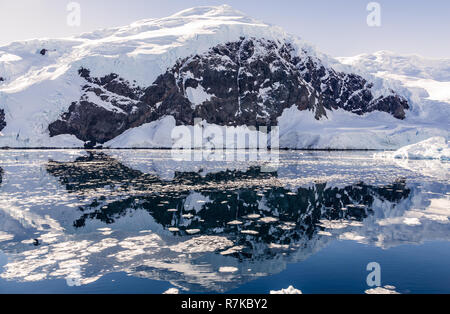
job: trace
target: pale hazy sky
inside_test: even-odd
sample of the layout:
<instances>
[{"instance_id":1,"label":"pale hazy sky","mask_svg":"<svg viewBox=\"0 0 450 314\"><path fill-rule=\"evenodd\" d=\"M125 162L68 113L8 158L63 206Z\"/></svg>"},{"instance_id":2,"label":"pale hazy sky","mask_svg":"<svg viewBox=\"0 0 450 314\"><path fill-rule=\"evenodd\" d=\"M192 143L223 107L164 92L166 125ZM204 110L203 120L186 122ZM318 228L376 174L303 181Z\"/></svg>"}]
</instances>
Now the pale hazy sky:
<instances>
[{"instance_id":1,"label":"pale hazy sky","mask_svg":"<svg viewBox=\"0 0 450 314\"><path fill-rule=\"evenodd\" d=\"M164 17L193 6L228 4L250 16L282 27L290 33L296 34L315 45L324 52L336 56L350 56L365 52L372 52L380 50L389 50L401 53L416 53L430 57L450 57L450 0L377 0L381 4L382 14L381 27L369 27L366 22L367 14L366 7L370 0L275 0L271 1L261 0L123 0L76 0L81 6L81 27L69 27L66 23L68 0L0 0L0 46L16 40L46 37L63 37L107 27L125 25L140 19Z\"/></svg>"}]
</instances>

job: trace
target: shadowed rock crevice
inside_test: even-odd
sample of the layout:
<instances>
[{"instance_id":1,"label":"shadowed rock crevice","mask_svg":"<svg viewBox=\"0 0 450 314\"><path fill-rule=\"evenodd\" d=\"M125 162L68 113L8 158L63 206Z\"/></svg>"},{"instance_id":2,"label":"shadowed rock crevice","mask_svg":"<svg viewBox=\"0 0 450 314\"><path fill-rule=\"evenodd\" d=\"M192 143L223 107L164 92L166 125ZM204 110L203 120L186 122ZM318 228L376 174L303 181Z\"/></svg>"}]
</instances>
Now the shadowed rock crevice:
<instances>
[{"instance_id":1,"label":"shadowed rock crevice","mask_svg":"<svg viewBox=\"0 0 450 314\"><path fill-rule=\"evenodd\" d=\"M169 115L174 117L178 125L192 125L195 118L201 118L209 123L224 126L269 126L278 125L277 120L285 109L295 106L302 111L310 111L316 119L326 119L326 110L342 109L360 115L375 111L386 112L399 119L405 119L405 110L409 109L408 101L393 92L389 95L375 98L372 91L373 85L358 75L342 73L323 66L319 59L309 56L306 51L297 52L291 44L255 38L242 38L238 41L219 45L200 55L194 55L177 61L174 66L158 77L151 86L144 88L126 80L113 73L100 78L91 77L89 69L81 68L78 73L86 80L81 99L72 103L68 111L48 127L51 135L72 134L85 142L104 143L114 138L131 128L137 127Z\"/></svg>"},{"instance_id":2,"label":"shadowed rock crevice","mask_svg":"<svg viewBox=\"0 0 450 314\"><path fill-rule=\"evenodd\" d=\"M7 124L6 123L4 110L2 109L0 109L0 131L1 131L5 128Z\"/></svg>"}]
</instances>

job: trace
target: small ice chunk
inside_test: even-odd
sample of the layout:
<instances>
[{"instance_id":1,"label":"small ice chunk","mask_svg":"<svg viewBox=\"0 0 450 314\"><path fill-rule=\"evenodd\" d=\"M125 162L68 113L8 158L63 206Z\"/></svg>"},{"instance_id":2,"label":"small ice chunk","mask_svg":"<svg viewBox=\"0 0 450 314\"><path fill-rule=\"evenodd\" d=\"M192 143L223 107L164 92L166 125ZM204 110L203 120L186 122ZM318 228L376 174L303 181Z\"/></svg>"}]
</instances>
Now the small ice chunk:
<instances>
[{"instance_id":1,"label":"small ice chunk","mask_svg":"<svg viewBox=\"0 0 450 314\"><path fill-rule=\"evenodd\" d=\"M241 233L243 234L254 235L258 235L259 233L258 231L250 230L242 230Z\"/></svg>"},{"instance_id":2,"label":"small ice chunk","mask_svg":"<svg viewBox=\"0 0 450 314\"><path fill-rule=\"evenodd\" d=\"M379 294L383 295L390 294L401 294L393 289L392 289L385 288L390 286L385 286L387 287L379 287L371 289L369 289L364 292L367 294Z\"/></svg>"},{"instance_id":3,"label":"small ice chunk","mask_svg":"<svg viewBox=\"0 0 450 314\"><path fill-rule=\"evenodd\" d=\"M234 267L220 267L219 272L222 273L234 273L238 271L238 268Z\"/></svg>"},{"instance_id":4,"label":"small ice chunk","mask_svg":"<svg viewBox=\"0 0 450 314\"><path fill-rule=\"evenodd\" d=\"M175 288L171 288L169 289L162 294L179 294L179 290Z\"/></svg>"},{"instance_id":5,"label":"small ice chunk","mask_svg":"<svg viewBox=\"0 0 450 314\"><path fill-rule=\"evenodd\" d=\"M260 219L259 218L259 222L264 223L270 223L277 222L278 220L277 218L271 217L264 217Z\"/></svg>"},{"instance_id":6,"label":"small ice chunk","mask_svg":"<svg viewBox=\"0 0 450 314\"><path fill-rule=\"evenodd\" d=\"M227 250L220 253L220 254L226 256L224 255L229 255L237 253L241 251L246 247L243 246L234 246L236 247L232 247Z\"/></svg>"},{"instance_id":7,"label":"small ice chunk","mask_svg":"<svg viewBox=\"0 0 450 314\"><path fill-rule=\"evenodd\" d=\"M292 286L290 286L286 289L282 289L278 291L270 291L270 294L302 294L302 291L297 289Z\"/></svg>"}]
</instances>

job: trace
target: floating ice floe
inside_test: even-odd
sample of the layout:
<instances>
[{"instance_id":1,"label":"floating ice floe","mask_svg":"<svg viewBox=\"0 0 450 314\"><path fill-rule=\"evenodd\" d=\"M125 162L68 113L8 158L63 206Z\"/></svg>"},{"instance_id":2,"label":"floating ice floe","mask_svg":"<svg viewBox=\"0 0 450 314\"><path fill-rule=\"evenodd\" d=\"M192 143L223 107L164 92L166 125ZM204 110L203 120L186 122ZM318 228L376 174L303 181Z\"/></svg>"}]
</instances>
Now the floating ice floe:
<instances>
[{"instance_id":1,"label":"floating ice floe","mask_svg":"<svg viewBox=\"0 0 450 314\"><path fill-rule=\"evenodd\" d=\"M302 294L302 291L297 289L292 286L290 286L286 289L282 289L278 291L270 291L270 294Z\"/></svg>"},{"instance_id":2,"label":"floating ice floe","mask_svg":"<svg viewBox=\"0 0 450 314\"><path fill-rule=\"evenodd\" d=\"M187 232L185 233L192 235L199 233L201 230L199 229L189 229L185 231Z\"/></svg>"},{"instance_id":3,"label":"floating ice floe","mask_svg":"<svg viewBox=\"0 0 450 314\"><path fill-rule=\"evenodd\" d=\"M243 234L254 235L258 235L259 233L258 231L250 230L242 230L241 233Z\"/></svg>"},{"instance_id":4,"label":"floating ice floe","mask_svg":"<svg viewBox=\"0 0 450 314\"><path fill-rule=\"evenodd\" d=\"M220 267L219 272L222 273L234 273L238 271L238 268L234 267Z\"/></svg>"},{"instance_id":5,"label":"floating ice floe","mask_svg":"<svg viewBox=\"0 0 450 314\"><path fill-rule=\"evenodd\" d=\"M162 294L179 294L179 290L175 288L171 288L169 289Z\"/></svg>"},{"instance_id":6,"label":"floating ice floe","mask_svg":"<svg viewBox=\"0 0 450 314\"><path fill-rule=\"evenodd\" d=\"M224 255L231 255L237 253L241 251L246 247L242 246L236 246L231 248L230 248L225 251L224 251L219 254Z\"/></svg>"},{"instance_id":7,"label":"floating ice floe","mask_svg":"<svg viewBox=\"0 0 450 314\"><path fill-rule=\"evenodd\" d=\"M387 285L383 287L372 288L374 289L369 289L364 292L367 294L400 294L399 292L395 291L396 287L388 285Z\"/></svg>"},{"instance_id":8,"label":"floating ice floe","mask_svg":"<svg viewBox=\"0 0 450 314\"><path fill-rule=\"evenodd\" d=\"M289 245L285 245L273 243L272 242L269 246L270 249L274 249L287 250L289 249Z\"/></svg>"},{"instance_id":9,"label":"floating ice floe","mask_svg":"<svg viewBox=\"0 0 450 314\"><path fill-rule=\"evenodd\" d=\"M376 158L385 158L404 159L427 160L450 160L450 147L448 141L443 137L433 137L421 142L416 144L410 145L403 147L398 150L393 152L389 152L377 153L373 156Z\"/></svg>"},{"instance_id":10,"label":"floating ice floe","mask_svg":"<svg viewBox=\"0 0 450 314\"><path fill-rule=\"evenodd\" d=\"M265 217L258 220L258 221L262 223L270 223L277 222L278 220L277 218L271 217Z\"/></svg>"}]
</instances>

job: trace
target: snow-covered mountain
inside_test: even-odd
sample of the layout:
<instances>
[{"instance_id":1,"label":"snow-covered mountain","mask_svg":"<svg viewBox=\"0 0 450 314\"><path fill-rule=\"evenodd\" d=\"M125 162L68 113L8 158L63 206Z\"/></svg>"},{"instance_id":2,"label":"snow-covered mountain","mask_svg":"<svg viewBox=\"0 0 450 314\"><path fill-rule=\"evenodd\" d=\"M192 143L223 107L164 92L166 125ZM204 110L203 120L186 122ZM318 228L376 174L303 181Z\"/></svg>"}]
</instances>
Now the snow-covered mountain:
<instances>
[{"instance_id":1,"label":"snow-covered mountain","mask_svg":"<svg viewBox=\"0 0 450 314\"><path fill-rule=\"evenodd\" d=\"M246 132L253 126L280 126L280 145L285 148L326 148L373 149L396 148L435 136L448 137L449 106L445 98L434 99L396 79L395 75L409 75L420 72L427 78L431 77L447 80L450 74L448 63L414 59L417 70L408 65L390 68L384 60L369 63L370 55L339 61L319 52L308 44L276 27L250 18L228 6L190 8L166 18L143 20L124 27L106 29L66 39L16 42L0 48L0 136L0 147L83 147L86 143L101 144L106 147L173 147L171 133L184 125L193 125L196 118L201 118L204 127L209 125ZM390 75L378 75L381 69Z\"/></svg>"}]
</instances>

